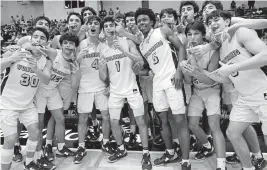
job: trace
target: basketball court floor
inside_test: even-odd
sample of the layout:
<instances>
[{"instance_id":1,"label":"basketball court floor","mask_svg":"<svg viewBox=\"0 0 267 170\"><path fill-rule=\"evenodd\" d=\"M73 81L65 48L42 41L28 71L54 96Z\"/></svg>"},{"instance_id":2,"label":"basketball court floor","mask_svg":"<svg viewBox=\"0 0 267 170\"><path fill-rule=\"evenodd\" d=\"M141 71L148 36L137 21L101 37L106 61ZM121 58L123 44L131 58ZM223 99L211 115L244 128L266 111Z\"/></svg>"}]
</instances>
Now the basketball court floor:
<instances>
[{"instance_id":1,"label":"basketball court floor","mask_svg":"<svg viewBox=\"0 0 267 170\"><path fill-rule=\"evenodd\" d=\"M57 158L54 162L58 170L142 170L141 165L142 151L128 151L128 156L122 159L115 163L110 163L107 161L107 157L101 150L97 149L87 149L87 154L84 160L81 164L73 164L73 157L63 158ZM193 159L195 152L190 152L190 159L192 166L191 170L216 170L216 157L214 156L204 160L197 161ZM181 170L179 162L175 162L177 163L172 163L165 166L153 166L153 170ZM11 170L23 170L23 162L19 163L12 163L12 167ZM231 165L227 164L227 170L240 170L242 169L240 164ZM163 152L151 151L151 159L153 160L161 156L162 156ZM22 152L24 156L25 154L25 147L23 147ZM232 154L229 151L228 155ZM266 159L267 155L264 155ZM267 170L267 168L263 169Z\"/></svg>"}]
</instances>

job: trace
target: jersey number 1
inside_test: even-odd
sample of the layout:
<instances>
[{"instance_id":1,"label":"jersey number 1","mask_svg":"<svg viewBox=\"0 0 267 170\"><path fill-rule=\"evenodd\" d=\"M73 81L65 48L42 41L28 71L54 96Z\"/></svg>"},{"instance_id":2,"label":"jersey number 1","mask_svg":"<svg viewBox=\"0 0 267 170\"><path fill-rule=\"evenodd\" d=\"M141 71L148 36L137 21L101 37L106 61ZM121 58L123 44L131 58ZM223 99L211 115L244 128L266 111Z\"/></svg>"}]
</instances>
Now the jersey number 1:
<instances>
[{"instance_id":1,"label":"jersey number 1","mask_svg":"<svg viewBox=\"0 0 267 170\"><path fill-rule=\"evenodd\" d=\"M28 86L30 85L32 87L37 87L37 86L39 82L39 78L38 77L34 75L30 77L30 75L25 73L20 76L24 79L20 81L20 84L23 86Z\"/></svg>"},{"instance_id":2,"label":"jersey number 1","mask_svg":"<svg viewBox=\"0 0 267 170\"><path fill-rule=\"evenodd\" d=\"M120 63L121 62L117 61L115 63L117 70L117 72L120 72Z\"/></svg>"}]
</instances>

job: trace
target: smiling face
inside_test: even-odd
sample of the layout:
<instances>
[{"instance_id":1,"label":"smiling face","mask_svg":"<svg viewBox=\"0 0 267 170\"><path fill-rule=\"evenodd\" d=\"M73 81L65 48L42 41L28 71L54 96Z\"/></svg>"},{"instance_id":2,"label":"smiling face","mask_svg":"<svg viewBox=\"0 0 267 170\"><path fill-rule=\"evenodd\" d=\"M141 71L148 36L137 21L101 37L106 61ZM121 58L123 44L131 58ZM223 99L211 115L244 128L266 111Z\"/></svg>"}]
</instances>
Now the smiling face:
<instances>
[{"instance_id":1,"label":"smiling face","mask_svg":"<svg viewBox=\"0 0 267 170\"><path fill-rule=\"evenodd\" d=\"M193 5L186 5L181 8L181 12L182 16L187 20L188 23L188 21L193 22L194 20L194 18L196 14L194 13L194 9Z\"/></svg>"},{"instance_id":2,"label":"smiling face","mask_svg":"<svg viewBox=\"0 0 267 170\"><path fill-rule=\"evenodd\" d=\"M49 22L48 24L47 20L41 19L37 21L35 27L40 27L46 29L48 32L50 30L49 26Z\"/></svg>"},{"instance_id":3,"label":"smiling face","mask_svg":"<svg viewBox=\"0 0 267 170\"><path fill-rule=\"evenodd\" d=\"M194 45L198 45L203 44L203 40L204 36L201 31L197 30L190 29L187 34L188 35L186 35L189 42L192 42L196 44Z\"/></svg>"},{"instance_id":4,"label":"smiling face","mask_svg":"<svg viewBox=\"0 0 267 170\"><path fill-rule=\"evenodd\" d=\"M171 26L171 25L176 23L176 21L173 15L174 14L164 13L161 18L160 20L161 22L167 24L170 28Z\"/></svg>"},{"instance_id":5,"label":"smiling face","mask_svg":"<svg viewBox=\"0 0 267 170\"><path fill-rule=\"evenodd\" d=\"M115 32L116 28L115 30L116 27L115 26L115 22L109 21L108 21L104 23L104 27L103 30L104 28L104 33L106 37L114 37L115 35L116 30Z\"/></svg>"},{"instance_id":6,"label":"smiling face","mask_svg":"<svg viewBox=\"0 0 267 170\"><path fill-rule=\"evenodd\" d=\"M68 22L68 27L71 32L78 32L80 29L81 25L81 21L79 17L75 15L71 15Z\"/></svg>"},{"instance_id":7,"label":"smiling face","mask_svg":"<svg viewBox=\"0 0 267 170\"><path fill-rule=\"evenodd\" d=\"M223 31L227 28L230 23L230 19L224 19L223 17L215 16L217 17L213 17L208 20L208 24L207 22L208 27L213 34L215 34L219 33Z\"/></svg>"},{"instance_id":8,"label":"smiling face","mask_svg":"<svg viewBox=\"0 0 267 170\"><path fill-rule=\"evenodd\" d=\"M31 43L34 44L40 45L42 46L46 46L47 44L47 40L46 36L42 31L36 30L32 35L31 39Z\"/></svg>"},{"instance_id":9,"label":"smiling face","mask_svg":"<svg viewBox=\"0 0 267 170\"><path fill-rule=\"evenodd\" d=\"M90 10L86 10L85 12L84 10L83 16L82 16L84 21L85 21L91 16L93 16L93 14Z\"/></svg>"},{"instance_id":10,"label":"smiling face","mask_svg":"<svg viewBox=\"0 0 267 170\"><path fill-rule=\"evenodd\" d=\"M148 15L147 15L142 14L138 16L137 19L137 25L140 31L144 34L148 33L152 27L153 25L153 21L151 20L150 19Z\"/></svg>"},{"instance_id":11,"label":"smiling face","mask_svg":"<svg viewBox=\"0 0 267 170\"><path fill-rule=\"evenodd\" d=\"M131 28L134 24L135 26L135 20L134 16L128 16L130 17L126 17L126 27L129 28Z\"/></svg>"},{"instance_id":12,"label":"smiling face","mask_svg":"<svg viewBox=\"0 0 267 170\"><path fill-rule=\"evenodd\" d=\"M70 56L74 51L75 53L76 45L75 47L75 42L67 40L63 40L62 45L62 49L63 53L64 53L68 56Z\"/></svg>"},{"instance_id":13,"label":"smiling face","mask_svg":"<svg viewBox=\"0 0 267 170\"><path fill-rule=\"evenodd\" d=\"M205 20L207 16L208 15L212 12L216 10L217 10L216 6L212 4L207 4L203 9L203 14L202 12L203 16L204 21Z\"/></svg>"},{"instance_id":14,"label":"smiling face","mask_svg":"<svg viewBox=\"0 0 267 170\"><path fill-rule=\"evenodd\" d=\"M88 31L88 35L94 37L98 37L100 33L100 22L95 19L93 19L89 21L88 24L89 29Z\"/></svg>"}]
</instances>

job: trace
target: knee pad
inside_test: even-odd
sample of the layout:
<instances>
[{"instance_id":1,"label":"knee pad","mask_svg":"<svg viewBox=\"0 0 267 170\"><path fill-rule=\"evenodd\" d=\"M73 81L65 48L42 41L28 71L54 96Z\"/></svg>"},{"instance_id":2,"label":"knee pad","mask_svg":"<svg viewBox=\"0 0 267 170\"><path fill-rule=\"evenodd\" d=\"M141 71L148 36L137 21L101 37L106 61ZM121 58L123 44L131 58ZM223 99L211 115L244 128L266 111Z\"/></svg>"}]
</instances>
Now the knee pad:
<instances>
[{"instance_id":1,"label":"knee pad","mask_svg":"<svg viewBox=\"0 0 267 170\"><path fill-rule=\"evenodd\" d=\"M29 152L35 152L36 150L36 146L37 148L38 141L32 141L28 139L27 142L26 147L26 151Z\"/></svg>"},{"instance_id":2,"label":"knee pad","mask_svg":"<svg viewBox=\"0 0 267 170\"><path fill-rule=\"evenodd\" d=\"M262 131L264 135L267 135L267 122L262 122Z\"/></svg>"},{"instance_id":3,"label":"knee pad","mask_svg":"<svg viewBox=\"0 0 267 170\"><path fill-rule=\"evenodd\" d=\"M2 149L1 154L1 163L4 164L10 164L12 162L13 154L13 149Z\"/></svg>"}]
</instances>

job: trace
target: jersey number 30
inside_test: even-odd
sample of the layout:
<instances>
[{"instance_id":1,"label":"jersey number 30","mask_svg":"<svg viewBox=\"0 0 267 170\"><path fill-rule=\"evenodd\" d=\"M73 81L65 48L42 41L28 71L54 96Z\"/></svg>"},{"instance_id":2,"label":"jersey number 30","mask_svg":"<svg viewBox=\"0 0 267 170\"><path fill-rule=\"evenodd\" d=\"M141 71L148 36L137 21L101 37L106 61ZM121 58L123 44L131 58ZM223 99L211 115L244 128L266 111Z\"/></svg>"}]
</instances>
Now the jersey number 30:
<instances>
[{"instance_id":1,"label":"jersey number 30","mask_svg":"<svg viewBox=\"0 0 267 170\"><path fill-rule=\"evenodd\" d=\"M36 76L35 75L31 76L28 74L25 73L20 76L23 78L20 82L21 85L24 86L28 86L30 85L32 87L37 87L39 82L39 78Z\"/></svg>"}]
</instances>

